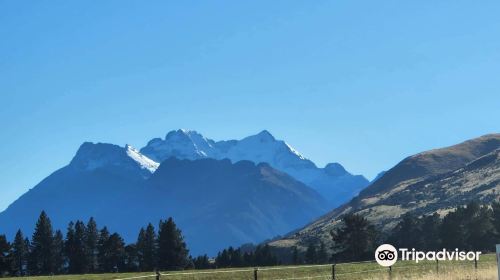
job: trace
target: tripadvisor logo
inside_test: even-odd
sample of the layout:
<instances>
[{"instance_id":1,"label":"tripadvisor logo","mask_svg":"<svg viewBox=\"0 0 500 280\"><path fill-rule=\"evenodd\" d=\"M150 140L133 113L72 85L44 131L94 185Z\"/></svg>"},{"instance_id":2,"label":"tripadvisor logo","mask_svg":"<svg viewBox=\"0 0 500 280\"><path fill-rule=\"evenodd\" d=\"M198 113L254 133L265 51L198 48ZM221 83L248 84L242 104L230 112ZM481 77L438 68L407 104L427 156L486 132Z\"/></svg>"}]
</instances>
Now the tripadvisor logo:
<instances>
[{"instance_id":1,"label":"tripadvisor logo","mask_svg":"<svg viewBox=\"0 0 500 280\"><path fill-rule=\"evenodd\" d=\"M417 263L424 260L435 261L441 261L450 260L461 261L470 260L468 261L478 260L481 253L480 251L469 251L469 252L457 250L459 249L451 250L443 249L439 251L416 251L414 248L410 250L406 248L399 248L399 251L393 246L389 244L383 244L378 247L375 252L375 259L379 265L386 267L394 265L398 259L399 254L401 261L414 261Z\"/></svg>"},{"instance_id":2,"label":"tripadvisor logo","mask_svg":"<svg viewBox=\"0 0 500 280\"><path fill-rule=\"evenodd\" d=\"M398 258L398 253L395 247L389 244L383 244L378 247L375 252L375 258L378 264L385 267L391 266L395 264Z\"/></svg>"}]
</instances>

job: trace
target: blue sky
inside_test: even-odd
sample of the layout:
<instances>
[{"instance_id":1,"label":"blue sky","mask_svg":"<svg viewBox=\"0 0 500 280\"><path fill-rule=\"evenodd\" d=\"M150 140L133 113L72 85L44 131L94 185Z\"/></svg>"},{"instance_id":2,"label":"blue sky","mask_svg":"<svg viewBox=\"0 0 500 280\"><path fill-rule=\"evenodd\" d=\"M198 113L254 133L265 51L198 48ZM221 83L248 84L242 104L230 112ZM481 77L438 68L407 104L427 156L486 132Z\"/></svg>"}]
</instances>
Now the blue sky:
<instances>
[{"instance_id":1,"label":"blue sky","mask_svg":"<svg viewBox=\"0 0 500 280\"><path fill-rule=\"evenodd\" d=\"M163 136L170 130L180 128L194 129L215 140L241 138L264 129L285 140L320 166L333 161L341 162L349 171L372 178L379 171L388 169L406 156L428 149L449 145L487 133L500 132L500 1L492 1L331 1L8 1L0 0L0 95L2 102L0 113L1 130L0 161L0 210L53 171L67 164L83 141L106 142L143 147L150 138Z\"/></svg>"}]
</instances>

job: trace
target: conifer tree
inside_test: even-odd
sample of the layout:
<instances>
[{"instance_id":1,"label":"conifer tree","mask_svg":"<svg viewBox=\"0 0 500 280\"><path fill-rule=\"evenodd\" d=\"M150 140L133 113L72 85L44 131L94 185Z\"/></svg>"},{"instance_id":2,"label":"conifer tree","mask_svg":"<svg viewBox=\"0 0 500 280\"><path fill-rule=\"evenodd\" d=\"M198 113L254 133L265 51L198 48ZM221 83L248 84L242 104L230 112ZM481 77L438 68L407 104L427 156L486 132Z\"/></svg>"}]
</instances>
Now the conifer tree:
<instances>
[{"instance_id":1,"label":"conifer tree","mask_svg":"<svg viewBox=\"0 0 500 280\"><path fill-rule=\"evenodd\" d=\"M12 245L11 258L11 267L12 275L18 276L22 276L26 274L26 270L28 263L29 250L28 252L29 244L26 243L25 238L21 230L18 230L15 236L14 241Z\"/></svg>"},{"instance_id":2,"label":"conifer tree","mask_svg":"<svg viewBox=\"0 0 500 280\"><path fill-rule=\"evenodd\" d=\"M254 253L254 265L261 266L270 266L277 265L278 263L277 258L272 254L270 246L267 244L263 245L265 246L257 246Z\"/></svg>"},{"instance_id":3,"label":"conifer tree","mask_svg":"<svg viewBox=\"0 0 500 280\"><path fill-rule=\"evenodd\" d=\"M0 277L7 274L10 270L9 254L10 250L10 245L8 241L7 240L5 235L0 235Z\"/></svg>"},{"instance_id":4,"label":"conifer tree","mask_svg":"<svg viewBox=\"0 0 500 280\"><path fill-rule=\"evenodd\" d=\"M64 239L62 232L59 230L57 230L54 236L53 246L54 264L54 271L56 274L60 274L64 273L65 256Z\"/></svg>"},{"instance_id":5,"label":"conifer tree","mask_svg":"<svg viewBox=\"0 0 500 280\"><path fill-rule=\"evenodd\" d=\"M441 241L439 233L439 229L441 225L441 220L439 214L435 213L434 214L423 217L421 224L421 238L423 242L422 246L423 246L422 250L429 251L436 251L440 249Z\"/></svg>"},{"instance_id":6,"label":"conifer tree","mask_svg":"<svg viewBox=\"0 0 500 280\"><path fill-rule=\"evenodd\" d=\"M297 246L293 246L292 251L292 255L291 260L293 265L294 264L296 265L300 263L300 259L298 250Z\"/></svg>"},{"instance_id":7,"label":"conifer tree","mask_svg":"<svg viewBox=\"0 0 500 280\"><path fill-rule=\"evenodd\" d=\"M98 253L97 246L99 235L98 228L97 230L97 225L93 217L91 217L88 222L86 227L85 242L87 260L87 264L88 272L93 273L98 270L98 264L97 257Z\"/></svg>"},{"instance_id":8,"label":"conifer tree","mask_svg":"<svg viewBox=\"0 0 500 280\"><path fill-rule=\"evenodd\" d=\"M107 272L118 272L124 270L125 266L125 243L121 237L118 233L114 233L110 235L110 236L105 247L107 248L107 252L104 261L104 267Z\"/></svg>"},{"instance_id":9,"label":"conifer tree","mask_svg":"<svg viewBox=\"0 0 500 280\"><path fill-rule=\"evenodd\" d=\"M99 235L98 244L97 246L98 250L98 263L99 271L102 272L106 272L107 267L106 264L109 253L109 246L108 242L110 235L108 230L106 226L100 231Z\"/></svg>"},{"instance_id":10,"label":"conifer tree","mask_svg":"<svg viewBox=\"0 0 500 280\"><path fill-rule=\"evenodd\" d=\"M139 267L141 271L153 271L156 267L157 243L155 230L153 224L149 223L145 231L142 227L138 237L137 246L137 251L139 263Z\"/></svg>"},{"instance_id":11,"label":"conifer tree","mask_svg":"<svg viewBox=\"0 0 500 280\"><path fill-rule=\"evenodd\" d=\"M73 273L75 272L76 252L75 254L76 248L75 249L76 244L75 239L74 222L70 222L68 225L66 233L66 237L64 247L65 254L67 258L68 264L68 271L69 273Z\"/></svg>"},{"instance_id":12,"label":"conifer tree","mask_svg":"<svg viewBox=\"0 0 500 280\"><path fill-rule=\"evenodd\" d=\"M423 245L422 235L421 228L421 220L414 216L410 214L406 214L398 224L392 231L392 233L388 241L388 243L392 244L397 247L422 249Z\"/></svg>"},{"instance_id":13,"label":"conifer tree","mask_svg":"<svg viewBox=\"0 0 500 280\"><path fill-rule=\"evenodd\" d=\"M51 222L45 211L42 211L36 224L32 239L31 245L30 264L30 270L32 274L39 275L49 275L54 273L54 263L53 240L53 231L52 227Z\"/></svg>"},{"instance_id":14,"label":"conifer tree","mask_svg":"<svg viewBox=\"0 0 500 280\"><path fill-rule=\"evenodd\" d=\"M206 269L210 268L210 265L208 256L206 254L202 256L199 256L193 260L194 265L195 269Z\"/></svg>"},{"instance_id":15,"label":"conifer tree","mask_svg":"<svg viewBox=\"0 0 500 280\"><path fill-rule=\"evenodd\" d=\"M317 263L321 264L325 264L328 263L329 259L327 250L326 249L325 243L322 241L320 241L320 245L317 254Z\"/></svg>"},{"instance_id":16,"label":"conifer tree","mask_svg":"<svg viewBox=\"0 0 500 280\"><path fill-rule=\"evenodd\" d=\"M495 236L497 240L500 240L500 202L496 201L494 202L493 202L491 206L492 208L492 223L495 229L496 234Z\"/></svg>"},{"instance_id":17,"label":"conifer tree","mask_svg":"<svg viewBox=\"0 0 500 280\"><path fill-rule=\"evenodd\" d=\"M139 265L138 254L136 244L130 244L125 246L125 248L124 267L122 271L132 272L136 272L139 271Z\"/></svg>"},{"instance_id":18,"label":"conifer tree","mask_svg":"<svg viewBox=\"0 0 500 280\"><path fill-rule=\"evenodd\" d=\"M136 244L137 256L140 271L147 271L145 268L144 258L145 244L145 232L144 228L141 228L139 232Z\"/></svg>"},{"instance_id":19,"label":"conifer tree","mask_svg":"<svg viewBox=\"0 0 500 280\"><path fill-rule=\"evenodd\" d=\"M188 252L186 244L183 239L182 233L177 227L171 217L166 221L160 221L159 231L158 236L158 264L160 269L172 270L177 269L184 269L188 263Z\"/></svg>"},{"instance_id":20,"label":"conifer tree","mask_svg":"<svg viewBox=\"0 0 500 280\"><path fill-rule=\"evenodd\" d=\"M495 241L496 230L493 224L493 216L492 212L487 206L481 206L475 210L475 212L471 213L470 219L467 224L468 234L466 241L467 243L467 249L472 250L478 250L485 251L490 250L494 247Z\"/></svg>"},{"instance_id":21,"label":"conifer tree","mask_svg":"<svg viewBox=\"0 0 500 280\"><path fill-rule=\"evenodd\" d=\"M81 274L87 272L87 251L85 246L86 242L85 243L86 230L85 225L80 220L75 223L71 222L68 227L66 240L65 245L65 251L67 255L68 261L68 269L69 273L74 274Z\"/></svg>"},{"instance_id":22,"label":"conifer tree","mask_svg":"<svg viewBox=\"0 0 500 280\"><path fill-rule=\"evenodd\" d=\"M227 249L223 249L223 251L218 253L216 260L217 267L220 268L230 267L230 257Z\"/></svg>"},{"instance_id":23,"label":"conifer tree","mask_svg":"<svg viewBox=\"0 0 500 280\"><path fill-rule=\"evenodd\" d=\"M317 255L316 246L312 242L308 245L305 256L305 260L307 264L315 264L317 261Z\"/></svg>"},{"instance_id":24,"label":"conifer tree","mask_svg":"<svg viewBox=\"0 0 500 280\"><path fill-rule=\"evenodd\" d=\"M331 232L334 244L332 248L335 253L335 258L345 261L353 261L369 259L373 257L373 253L376 248L376 243L377 233L373 225L368 222L364 217L356 214L347 214L342 219L343 227Z\"/></svg>"}]
</instances>

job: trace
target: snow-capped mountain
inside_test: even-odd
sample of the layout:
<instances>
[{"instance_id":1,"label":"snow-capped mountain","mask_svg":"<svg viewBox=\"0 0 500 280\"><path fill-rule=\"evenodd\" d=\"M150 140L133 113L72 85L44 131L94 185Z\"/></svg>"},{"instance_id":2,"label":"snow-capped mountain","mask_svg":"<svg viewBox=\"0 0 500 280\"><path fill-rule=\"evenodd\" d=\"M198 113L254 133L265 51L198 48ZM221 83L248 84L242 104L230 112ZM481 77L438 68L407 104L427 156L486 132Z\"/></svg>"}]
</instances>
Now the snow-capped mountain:
<instances>
[{"instance_id":1,"label":"snow-capped mountain","mask_svg":"<svg viewBox=\"0 0 500 280\"><path fill-rule=\"evenodd\" d=\"M327 203L316 191L288 175L265 164L257 165L249 161L240 161L234 164L227 160L204 159L194 160L180 160L173 157L164 161L159 165L130 146L121 147L110 144L83 143L69 164L51 174L19 198L0 214L0 233L12 237L19 228L27 235L31 234L37 218L42 210L47 212L55 229L65 229L70 221L87 220L93 216L101 226L106 225L110 230L119 232L129 242L135 241L140 228L150 222L155 223L162 219L172 216L183 230L192 253L197 254L207 253L214 254L222 248L250 242L258 243L268 238L285 234L327 212Z\"/></svg>"},{"instance_id":2,"label":"snow-capped mountain","mask_svg":"<svg viewBox=\"0 0 500 280\"><path fill-rule=\"evenodd\" d=\"M74 167L84 170L90 171L105 167L110 168L116 168L122 170L126 170L139 173L146 178L150 176L158 167L160 164L143 155L136 149L129 145L122 147L113 144L99 143L96 144L88 142L84 142L80 147L77 153L70 164Z\"/></svg>"},{"instance_id":3,"label":"snow-capped mountain","mask_svg":"<svg viewBox=\"0 0 500 280\"><path fill-rule=\"evenodd\" d=\"M287 173L302 182L314 188L328 200L332 206L337 206L351 198L369 183L363 176L350 174L338 163L329 164L324 168L319 168L311 161L303 156L285 141L275 139L273 135L266 130L255 135L249 136L240 140L216 141L207 138L195 131L181 129L174 131L170 131L164 139L156 138L150 141L140 152L155 161L160 162L172 157L191 160L203 158L230 159L233 163L243 160L248 160L257 164L263 162L268 163L274 168Z\"/></svg>"},{"instance_id":4,"label":"snow-capped mountain","mask_svg":"<svg viewBox=\"0 0 500 280\"><path fill-rule=\"evenodd\" d=\"M136 231L136 224L124 222L120 217L126 217L130 220L135 219L127 212L137 206L136 201L137 193L143 190L139 187L152 175L158 166L155 162L142 155L136 150L129 146L123 147L111 144L85 142L80 147L69 164L52 173L10 205L6 210L0 213L0 231L10 236L14 234L17 229L22 229L25 234L30 235L40 211L45 210L51 217L54 227L58 229L64 229L70 220L86 220L90 217L97 217L109 227L116 230L121 229L124 233Z\"/></svg>"}]
</instances>

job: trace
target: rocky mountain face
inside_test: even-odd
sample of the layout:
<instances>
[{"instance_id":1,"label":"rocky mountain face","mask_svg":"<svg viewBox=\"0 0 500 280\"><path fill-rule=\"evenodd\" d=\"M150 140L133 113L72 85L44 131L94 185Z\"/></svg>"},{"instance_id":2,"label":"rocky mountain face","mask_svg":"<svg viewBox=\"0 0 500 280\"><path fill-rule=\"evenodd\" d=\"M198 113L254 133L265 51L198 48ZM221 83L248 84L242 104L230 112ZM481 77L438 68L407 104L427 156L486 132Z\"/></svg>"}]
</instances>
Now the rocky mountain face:
<instances>
[{"instance_id":1,"label":"rocky mountain face","mask_svg":"<svg viewBox=\"0 0 500 280\"><path fill-rule=\"evenodd\" d=\"M150 141L145 147L141 149L141 153L158 162L165 160L171 157L194 160L203 158L228 159L234 163L243 160L248 160L257 164L263 162L267 163L274 168L284 172L318 191L329 203L331 208L347 201L369 184L368 180L360 175L353 175L348 172L338 163L332 163L320 169L311 161L306 158L284 141L275 139L269 132L265 130L257 134L240 140L216 141L206 138L195 131L178 130L169 132L164 139L156 138Z\"/></svg>"},{"instance_id":2,"label":"rocky mountain face","mask_svg":"<svg viewBox=\"0 0 500 280\"><path fill-rule=\"evenodd\" d=\"M0 216L0 231L12 237L19 228L29 236L41 211L45 210L51 218L55 229L65 229L70 220L87 220L92 216L102 225L108 226L110 230L120 232L129 243L136 240L139 228L150 222L156 224L159 220L172 216L181 228L193 254L209 253L214 254L217 250L231 245L235 246L248 242L260 242L267 238L286 233L309 222L327 211L326 202L317 192L286 174L264 163L258 164L248 161L232 162L228 160L203 159L193 160L183 160L171 157L159 164L130 146L120 147L115 145L83 143L70 164L53 173L9 206Z\"/></svg>"},{"instance_id":3,"label":"rocky mountain face","mask_svg":"<svg viewBox=\"0 0 500 280\"><path fill-rule=\"evenodd\" d=\"M460 205L466 204L472 200L488 203L499 198L500 184L500 134L490 134L450 147L428 151L411 156L405 159L384 174L348 203L335 209L314 222L282 239L270 242L275 248L288 248L295 245L303 246L312 240L321 239L328 243L332 242L329 232L338 225L342 215L349 213L356 213L364 216L378 227L386 232L392 229L397 223L402 215L409 212L419 215L437 213L444 214Z\"/></svg>"}]
</instances>

